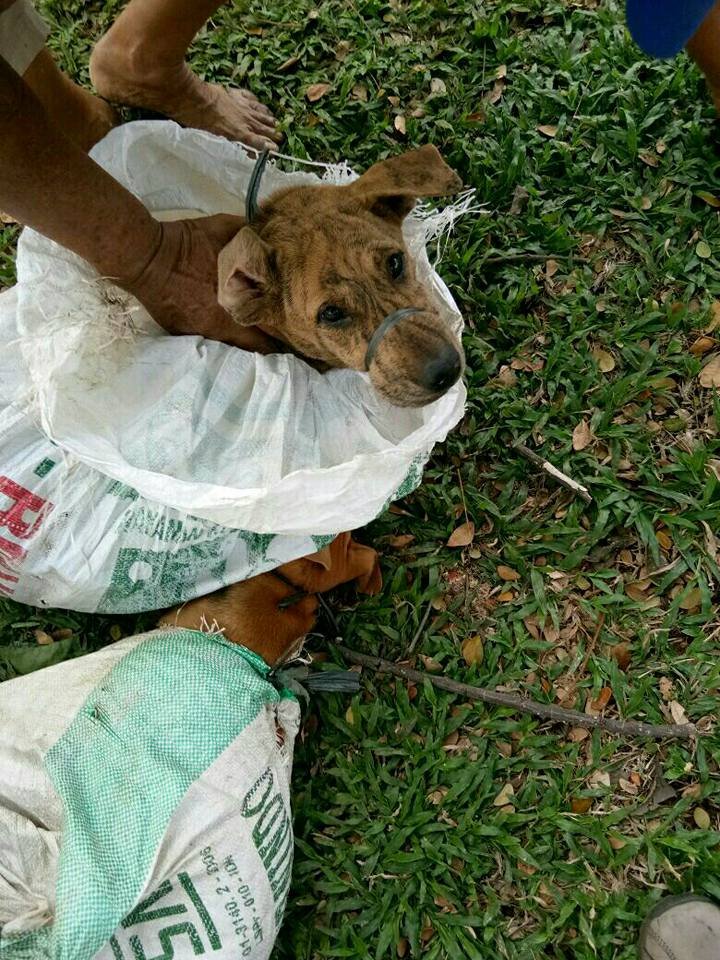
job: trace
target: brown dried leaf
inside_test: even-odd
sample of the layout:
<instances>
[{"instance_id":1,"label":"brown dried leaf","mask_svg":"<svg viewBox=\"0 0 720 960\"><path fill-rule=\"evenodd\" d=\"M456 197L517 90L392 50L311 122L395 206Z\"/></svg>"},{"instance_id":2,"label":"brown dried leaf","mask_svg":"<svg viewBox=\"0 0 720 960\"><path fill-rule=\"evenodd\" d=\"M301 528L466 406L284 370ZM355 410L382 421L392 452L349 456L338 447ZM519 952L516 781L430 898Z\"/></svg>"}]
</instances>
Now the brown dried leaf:
<instances>
[{"instance_id":1,"label":"brown dried leaf","mask_svg":"<svg viewBox=\"0 0 720 960\"><path fill-rule=\"evenodd\" d=\"M659 158L654 154L647 152L638 154L640 160L647 165L653 167L657 167L659 163Z\"/></svg>"},{"instance_id":2,"label":"brown dried leaf","mask_svg":"<svg viewBox=\"0 0 720 960\"><path fill-rule=\"evenodd\" d=\"M400 114L395 116L394 121L394 127L397 132L402 135L406 135L406 120L404 115Z\"/></svg>"},{"instance_id":3,"label":"brown dried leaf","mask_svg":"<svg viewBox=\"0 0 720 960\"><path fill-rule=\"evenodd\" d=\"M662 697L665 701L671 701L674 697L674 686L672 681L666 677L660 677L658 684L659 690Z\"/></svg>"},{"instance_id":4,"label":"brown dried leaf","mask_svg":"<svg viewBox=\"0 0 720 960\"><path fill-rule=\"evenodd\" d=\"M493 801L493 805L497 807L502 807L509 803L514 796L515 792L512 782L507 782Z\"/></svg>"},{"instance_id":5,"label":"brown dried leaf","mask_svg":"<svg viewBox=\"0 0 720 960\"><path fill-rule=\"evenodd\" d=\"M492 89L486 96L487 102L492 105L496 104L502 98L505 86L505 79L496 79Z\"/></svg>"},{"instance_id":6,"label":"brown dried leaf","mask_svg":"<svg viewBox=\"0 0 720 960\"><path fill-rule=\"evenodd\" d=\"M431 94L438 95L443 95L447 93L447 88L445 83L442 79L437 77L432 77L430 84L430 90Z\"/></svg>"},{"instance_id":7,"label":"brown dried leaf","mask_svg":"<svg viewBox=\"0 0 720 960\"><path fill-rule=\"evenodd\" d=\"M615 369L616 365L615 359L611 353L599 347L592 350L592 354L602 373L608 373Z\"/></svg>"},{"instance_id":8,"label":"brown dried leaf","mask_svg":"<svg viewBox=\"0 0 720 960\"><path fill-rule=\"evenodd\" d=\"M573 431L572 438L572 443L574 451L581 451L588 447L593 442L593 435L588 421L584 419L576 425Z\"/></svg>"},{"instance_id":9,"label":"brown dried leaf","mask_svg":"<svg viewBox=\"0 0 720 960\"><path fill-rule=\"evenodd\" d=\"M44 631L40 629L36 629L34 633L37 644L42 645L49 645L53 643L53 637Z\"/></svg>"},{"instance_id":10,"label":"brown dried leaf","mask_svg":"<svg viewBox=\"0 0 720 960\"><path fill-rule=\"evenodd\" d=\"M331 88L331 84L325 83L315 83L308 87L305 94L306 97L309 102L316 102L322 98Z\"/></svg>"},{"instance_id":11,"label":"brown dried leaf","mask_svg":"<svg viewBox=\"0 0 720 960\"><path fill-rule=\"evenodd\" d=\"M701 386L707 388L720 387L720 354L717 354L710 359L700 372L698 379Z\"/></svg>"},{"instance_id":12,"label":"brown dried leaf","mask_svg":"<svg viewBox=\"0 0 720 960\"><path fill-rule=\"evenodd\" d=\"M334 53L335 57L338 61L343 61L348 55L351 49L351 43L346 40L341 40L337 45Z\"/></svg>"},{"instance_id":13,"label":"brown dried leaf","mask_svg":"<svg viewBox=\"0 0 720 960\"><path fill-rule=\"evenodd\" d=\"M699 337L693 342L689 348L689 352L695 356L699 356L711 350L716 346L717 342L714 338L704 335Z\"/></svg>"},{"instance_id":14,"label":"brown dried leaf","mask_svg":"<svg viewBox=\"0 0 720 960\"><path fill-rule=\"evenodd\" d=\"M442 803L445 797L448 792L449 788L445 786L441 786L427 794L427 799L432 805L438 806Z\"/></svg>"},{"instance_id":15,"label":"brown dried leaf","mask_svg":"<svg viewBox=\"0 0 720 960\"><path fill-rule=\"evenodd\" d=\"M592 798L571 798L571 809L573 813L583 814L588 812L592 805Z\"/></svg>"},{"instance_id":16,"label":"brown dried leaf","mask_svg":"<svg viewBox=\"0 0 720 960\"><path fill-rule=\"evenodd\" d=\"M669 709L674 723L680 725L688 723L688 719L685 711L682 705L676 700L671 700L668 704Z\"/></svg>"},{"instance_id":17,"label":"brown dried leaf","mask_svg":"<svg viewBox=\"0 0 720 960\"><path fill-rule=\"evenodd\" d=\"M352 88L351 95L352 99L364 102L367 102L369 98L367 87L362 84L357 84Z\"/></svg>"},{"instance_id":18,"label":"brown dried leaf","mask_svg":"<svg viewBox=\"0 0 720 960\"><path fill-rule=\"evenodd\" d=\"M548 278L552 278L557 272L559 268L558 262L553 259L548 259L545 264L545 273Z\"/></svg>"},{"instance_id":19,"label":"brown dried leaf","mask_svg":"<svg viewBox=\"0 0 720 960\"><path fill-rule=\"evenodd\" d=\"M617 850L623 849L626 845L626 841L619 837L611 836L607 839L612 849Z\"/></svg>"},{"instance_id":20,"label":"brown dried leaf","mask_svg":"<svg viewBox=\"0 0 720 960\"><path fill-rule=\"evenodd\" d=\"M499 565L497 568L497 574L500 579L506 582L511 582L521 580L521 575L514 569L504 565Z\"/></svg>"},{"instance_id":21,"label":"brown dried leaf","mask_svg":"<svg viewBox=\"0 0 720 960\"><path fill-rule=\"evenodd\" d=\"M520 215L529 197L529 193L525 188L520 185L517 185L514 190L512 202L509 213L514 216Z\"/></svg>"},{"instance_id":22,"label":"brown dried leaf","mask_svg":"<svg viewBox=\"0 0 720 960\"><path fill-rule=\"evenodd\" d=\"M625 671L629 667L631 659L631 655L629 647L627 643L620 643L610 647L610 654L617 663L621 670Z\"/></svg>"},{"instance_id":23,"label":"brown dried leaf","mask_svg":"<svg viewBox=\"0 0 720 960\"><path fill-rule=\"evenodd\" d=\"M583 727L572 727L568 734L568 739L572 742L578 743L588 739L591 735L589 730Z\"/></svg>"},{"instance_id":24,"label":"brown dried leaf","mask_svg":"<svg viewBox=\"0 0 720 960\"><path fill-rule=\"evenodd\" d=\"M592 710L600 712L605 708L613 696L611 688L607 687L603 687L596 698L591 702Z\"/></svg>"},{"instance_id":25,"label":"brown dried leaf","mask_svg":"<svg viewBox=\"0 0 720 960\"><path fill-rule=\"evenodd\" d=\"M681 609L688 611L694 610L700 607L702 602L702 596L701 591L697 588L692 588L683 598L679 605Z\"/></svg>"},{"instance_id":26,"label":"brown dried leaf","mask_svg":"<svg viewBox=\"0 0 720 960\"><path fill-rule=\"evenodd\" d=\"M7 225L15 225L18 221L11 215L0 211L0 223Z\"/></svg>"},{"instance_id":27,"label":"brown dried leaf","mask_svg":"<svg viewBox=\"0 0 720 960\"><path fill-rule=\"evenodd\" d=\"M558 125L538 125L536 128L538 132L549 138L554 138L558 131Z\"/></svg>"},{"instance_id":28,"label":"brown dried leaf","mask_svg":"<svg viewBox=\"0 0 720 960\"><path fill-rule=\"evenodd\" d=\"M409 945L409 941L405 938L401 938L398 942L396 946L396 950L397 956L401 960L406 957L408 951Z\"/></svg>"},{"instance_id":29,"label":"brown dried leaf","mask_svg":"<svg viewBox=\"0 0 720 960\"><path fill-rule=\"evenodd\" d=\"M479 635L474 635L464 640L461 647L461 652L465 662L469 665L478 664L482 663L484 656L484 647L482 639Z\"/></svg>"},{"instance_id":30,"label":"brown dried leaf","mask_svg":"<svg viewBox=\"0 0 720 960\"><path fill-rule=\"evenodd\" d=\"M388 540L388 545L394 549L401 549L407 546L415 540L414 535L410 534L391 536Z\"/></svg>"},{"instance_id":31,"label":"brown dried leaf","mask_svg":"<svg viewBox=\"0 0 720 960\"><path fill-rule=\"evenodd\" d=\"M475 533L475 526L472 521L468 521L461 525L454 530L447 542L447 546L452 547L464 547L469 545L473 540Z\"/></svg>"}]
</instances>

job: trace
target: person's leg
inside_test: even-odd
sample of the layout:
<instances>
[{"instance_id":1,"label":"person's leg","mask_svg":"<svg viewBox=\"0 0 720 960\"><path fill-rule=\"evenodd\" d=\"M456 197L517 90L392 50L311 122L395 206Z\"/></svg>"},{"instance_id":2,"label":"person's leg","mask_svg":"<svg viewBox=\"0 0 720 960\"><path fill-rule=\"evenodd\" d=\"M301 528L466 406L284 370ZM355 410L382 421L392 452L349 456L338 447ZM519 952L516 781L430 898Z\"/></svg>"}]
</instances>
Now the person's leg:
<instances>
[{"instance_id":1,"label":"person's leg","mask_svg":"<svg viewBox=\"0 0 720 960\"><path fill-rule=\"evenodd\" d=\"M0 0L0 54L22 78L41 102L48 115L70 140L86 151L116 124L115 113L109 105L72 81L60 71L49 52L44 45L48 30L28 0Z\"/></svg>"},{"instance_id":2,"label":"person's leg","mask_svg":"<svg viewBox=\"0 0 720 960\"><path fill-rule=\"evenodd\" d=\"M187 126L196 127L259 147L272 146L279 138L272 113L246 90L229 89L202 81L193 74L185 62L185 56L194 36L224 0L131 0L108 32L96 45L90 63L91 77L97 92L111 101L155 110Z\"/></svg>"},{"instance_id":3,"label":"person's leg","mask_svg":"<svg viewBox=\"0 0 720 960\"><path fill-rule=\"evenodd\" d=\"M687 44L686 49L691 58L698 64L706 79L717 110L720 112L720 2L716 2Z\"/></svg>"}]
</instances>

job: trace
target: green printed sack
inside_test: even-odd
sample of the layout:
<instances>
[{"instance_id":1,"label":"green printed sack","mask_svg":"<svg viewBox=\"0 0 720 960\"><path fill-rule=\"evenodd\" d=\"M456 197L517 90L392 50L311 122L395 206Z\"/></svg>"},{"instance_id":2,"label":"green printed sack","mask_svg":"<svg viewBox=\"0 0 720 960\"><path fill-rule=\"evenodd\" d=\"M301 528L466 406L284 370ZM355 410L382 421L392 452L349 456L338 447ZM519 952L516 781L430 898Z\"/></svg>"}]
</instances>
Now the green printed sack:
<instances>
[{"instance_id":1,"label":"green printed sack","mask_svg":"<svg viewBox=\"0 0 720 960\"><path fill-rule=\"evenodd\" d=\"M131 637L95 653L0 684L0 959L7 960L130 960L201 957L267 960L280 925L291 877L293 842L289 793L294 741L300 713L293 695L271 683L269 669L259 656L220 637L189 630L167 630Z\"/></svg>"}]
</instances>

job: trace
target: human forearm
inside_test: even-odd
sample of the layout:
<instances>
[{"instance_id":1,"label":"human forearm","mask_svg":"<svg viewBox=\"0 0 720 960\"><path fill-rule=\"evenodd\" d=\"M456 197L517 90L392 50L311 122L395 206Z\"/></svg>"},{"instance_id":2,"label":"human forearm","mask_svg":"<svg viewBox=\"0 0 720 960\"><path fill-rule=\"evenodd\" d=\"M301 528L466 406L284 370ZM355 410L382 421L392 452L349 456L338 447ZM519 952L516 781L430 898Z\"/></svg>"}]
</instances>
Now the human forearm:
<instances>
[{"instance_id":1,"label":"human forearm","mask_svg":"<svg viewBox=\"0 0 720 960\"><path fill-rule=\"evenodd\" d=\"M0 57L0 209L78 254L96 267L101 274L115 277L129 287L153 258L162 240L162 229L138 200L69 140L50 122L40 102L19 76Z\"/></svg>"}]
</instances>

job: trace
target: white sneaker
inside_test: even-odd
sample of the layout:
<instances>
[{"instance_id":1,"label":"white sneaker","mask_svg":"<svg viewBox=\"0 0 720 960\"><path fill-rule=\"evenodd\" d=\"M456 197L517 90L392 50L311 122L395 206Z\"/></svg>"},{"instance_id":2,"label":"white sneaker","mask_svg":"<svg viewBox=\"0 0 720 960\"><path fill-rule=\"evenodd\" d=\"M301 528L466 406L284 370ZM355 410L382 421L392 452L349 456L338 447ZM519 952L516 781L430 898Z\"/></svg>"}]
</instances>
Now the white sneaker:
<instances>
[{"instance_id":1,"label":"white sneaker","mask_svg":"<svg viewBox=\"0 0 720 960\"><path fill-rule=\"evenodd\" d=\"M638 947L640 960L720 960L720 907L706 898L690 894L663 898L645 919L640 932Z\"/></svg>"}]
</instances>

